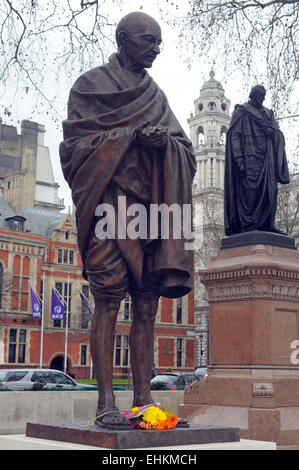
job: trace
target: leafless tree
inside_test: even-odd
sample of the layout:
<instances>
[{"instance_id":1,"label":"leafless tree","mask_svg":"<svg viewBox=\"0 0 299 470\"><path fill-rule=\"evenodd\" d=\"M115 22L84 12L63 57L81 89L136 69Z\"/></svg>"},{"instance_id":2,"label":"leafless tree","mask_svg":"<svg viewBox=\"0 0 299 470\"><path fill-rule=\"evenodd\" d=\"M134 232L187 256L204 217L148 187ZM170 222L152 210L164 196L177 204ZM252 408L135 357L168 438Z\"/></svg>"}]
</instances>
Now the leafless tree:
<instances>
[{"instance_id":1,"label":"leafless tree","mask_svg":"<svg viewBox=\"0 0 299 470\"><path fill-rule=\"evenodd\" d=\"M192 60L202 61L206 57L224 69L228 78L235 71L240 71L243 75L245 87L262 81L271 95L272 103L274 109L278 115L292 114L290 96L295 82L299 77L298 73L299 65L298 51L299 35L299 0L190 0L187 15L181 16L181 3L170 0L160 0L161 11L165 10L168 5L168 21L173 25L180 28L180 36L182 47L185 51L189 48ZM175 10L172 15L170 3Z\"/></svg>"},{"instance_id":2,"label":"leafless tree","mask_svg":"<svg viewBox=\"0 0 299 470\"><path fill-rule=\"evenodd\" d=\"M11 298L13 287L13 277L11 272L7 269L3 269L2 265L1 264L0 271L0 309L6 310L10 310L11 304Z\"/></svg>"},{"instance_id":3,"label":"leafless tree","mask_svg":"<svg viewBox=\"0 0 299 470\"><path fill-rule=\"evenodd\" d=\"M109 8L117 8L121 0L73 0L1 0L0 5L0 95L5 96L8 85L19 92L28 93L37 92L44 106L48 109L55 106L54 98L58 95L57 90L67 80L73 81L82 71L93 67L97 63L106 59L111 50L114 39L114 24L110 22L107 12ZM10 111L8 106L4 113L9 115ZM49 87L49 76L52 80Z\"/></svg>"},{"instance_id":4,"label":"leafless tree","mask_svg":"<svg viewBox=\"0 0 299 470\"><path fill-rule=\"evenodd\" d=\"M290 236L295 238L297 246L299 245L299 178L298 167L296 166L292 168L292 171L290 177L290 183L287 185L280 185L278 196L277 205L276 220L277 228L285 232Z\"/></svg>"}]
</instances>

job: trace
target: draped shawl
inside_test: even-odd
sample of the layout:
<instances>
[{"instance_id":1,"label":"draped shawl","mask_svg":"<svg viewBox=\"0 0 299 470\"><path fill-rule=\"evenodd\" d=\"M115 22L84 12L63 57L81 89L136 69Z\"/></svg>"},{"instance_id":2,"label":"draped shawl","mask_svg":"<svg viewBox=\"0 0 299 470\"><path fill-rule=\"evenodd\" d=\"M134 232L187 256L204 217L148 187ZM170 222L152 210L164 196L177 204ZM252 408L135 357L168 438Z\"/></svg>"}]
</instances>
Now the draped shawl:
<instances>
[{"instance_id":1,"label":"draped shawl","mask_svg":"<svg viewBox=\"0 0 299 470\"><path fill-rule=\"evenodd\" d=\"M128 71L122 67L117 54L113 54L107 63L84 74L76 81L70 92L68 104L68 117L63 123L63 141L60 145L60 155L63 174L71 189L75 206L79 248L84 266L87 247L94 221L96 208L104 199L107 188L123 187L124 191L130 193L131 200L138 202L148 202L154 204L179 204L181 208L186 204L192 204L192 182L195 172L195 159L192 146L170 108L164 93L145 70L137 86ZM159 236L154 240L147 240L145 244L154 248L154 261L153 272L163 274L163 280L161 284L161 295L176 297L186 294L192 288L193 262L192 252L184 249L185 238L164 240ZM142 275L144 246L139 240L125 242L115 239L135 281L140 284ZM166 146L158 149L141 147L136 138L136 130L148 120L154 126L167 127L169 135ZM150 175L149 181L142 181L138 175ZM131 184L128 180L128 168L129 164L132 177Z\"/></svg>"}]
</instances>

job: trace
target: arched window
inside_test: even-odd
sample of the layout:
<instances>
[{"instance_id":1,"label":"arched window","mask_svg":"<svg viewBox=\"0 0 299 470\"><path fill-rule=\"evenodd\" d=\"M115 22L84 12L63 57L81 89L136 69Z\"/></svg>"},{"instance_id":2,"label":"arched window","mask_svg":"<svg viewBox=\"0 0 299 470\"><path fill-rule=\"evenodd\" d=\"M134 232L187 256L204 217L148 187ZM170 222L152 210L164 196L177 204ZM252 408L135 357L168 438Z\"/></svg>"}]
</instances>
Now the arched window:
<instances>
[{"instance_id":1,"label":"arched window","mask_svg":"<svg viewBox=\"0 0 299 470\"><path fill-rule=\"evenodd\" d=\"M21 274L20 270L21 264L21 260L19 255L15 255L14 257L13 264L13 279L12 292L11 309L14 310L19 310L20 287L20 282Z\"/></svg>"},{"instance_id":2,"label":"arched window","mask_svg":"<svg viewBox=\"0 0 299 470\"><path fill-rule=\"evenodd\" d=\"M216 103L212 101L211 100L208 104L209 110L213 111L214 110L216 109Z\"/></svg>"},{"instance_id":3,"label":"arched window","mask_svg":"<svg viewBox=\"0 0 299 470\"><path fill-rule=\"evenodd\" d=\"M30 260L28 257L24 257L23 260L22 274L22 278L21 291L22 289L21 298L21 311L27 311L28 309L28 296L29 288L30 268Z\"/></svg>"},{"instance_id":4,"label":"arched window","mask_svg":"<svg viewBox=\"0 0 299 470\"><path fill-rule=\"evenodd\" d=\"M202 126L199 126L197 129L197 145L203 145L204 143L204 130Z\"/></svg>"},{"instance_id":5,"label":"arched window","mask_svg":"<svg viewBox=\"0 0 299 470\"><path fill-rule=\"evenodd\" d=\"M226 141L226 136L227 130L228 130L226 126L223 125L221 128L220 132L220 136L219 143L221 145L225 145Z\"/></svg>"}]
</instances>

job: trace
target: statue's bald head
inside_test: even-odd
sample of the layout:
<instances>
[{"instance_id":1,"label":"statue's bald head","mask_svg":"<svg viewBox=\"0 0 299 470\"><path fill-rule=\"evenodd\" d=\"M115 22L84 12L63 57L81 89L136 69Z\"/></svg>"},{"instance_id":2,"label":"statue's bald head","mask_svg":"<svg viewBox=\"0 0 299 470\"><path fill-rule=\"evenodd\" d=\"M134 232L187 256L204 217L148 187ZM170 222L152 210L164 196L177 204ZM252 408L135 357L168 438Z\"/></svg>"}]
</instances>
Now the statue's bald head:
<instances>
[{"instance_id":1,"label":"statue's bald head","mask_svg":"<svg viewBox=\"0 0 299 470\"><path fill-rule=\"evenodd\" d=\"M142 12L132 12L123 17L119 22L117 26L115 34L118 47L120 46L120 33L125 32L131 34L137 34L142 32L146 26L151 26L156 29L160 31L160 27L158 23L155 19L148 15Z\"/></svg>"}]
</instances>

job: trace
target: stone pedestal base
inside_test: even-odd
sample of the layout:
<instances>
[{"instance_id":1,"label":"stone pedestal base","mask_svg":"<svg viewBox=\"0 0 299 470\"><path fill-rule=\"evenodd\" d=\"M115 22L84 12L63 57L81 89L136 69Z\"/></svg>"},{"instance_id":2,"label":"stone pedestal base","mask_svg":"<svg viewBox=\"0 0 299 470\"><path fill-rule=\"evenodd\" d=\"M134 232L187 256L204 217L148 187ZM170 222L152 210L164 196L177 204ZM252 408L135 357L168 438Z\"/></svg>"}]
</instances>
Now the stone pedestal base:
<instances>
[{"instance_id":1,"label":"stone pedestal base","mask_svg":"<svg viewBox=\"0 0 299 470\"><path fill-rule=\"evenodd\" d=\"M194 383L185 390L184 404L179 406L179 416L187 418L191 425L217 425L238 427L240 431L240 437L244 439L268 441L274 442L278 445L299 445L299 378L292 375L292 371L273 369L225 369L209 368L209 374L204 381Z\"/></svg>"},{"instance_id":2,"label":"stone pedestal base","mask_svg":"<svg viewBox=\"0 0 299 470\"><path fill-rule=\"evenodd\" d=\"M210 308L210 360L209 373L205 381L193 385L185 391L184 405L180 407L180 416L187 417L192 424L219 424L239 427L241 438L274 441L280 445L287 445L299 444L299 340L299 297L299 253L293 249L260 244L222 249L219 253L199 275L207 290Z\"/></svg>"},{"instance_id":3,"label":"stone pedestal base","mask_svg":"<svg viewBox=\"0 0 299 470\"><path fill-rule=\"evenodd\" d=\"M184 429L176 428L169 430L145 430L137 429L118 431L104 430L93 424L86 425L86 423L78 422L72 422L68 423L27 423L26 436L50 440L60 441L112 449L126 449L174 446L198 444L231 442L239 442L240 438L239 429L235 428L220 426L199 425Z\"/></svg>"}]
</instances>

